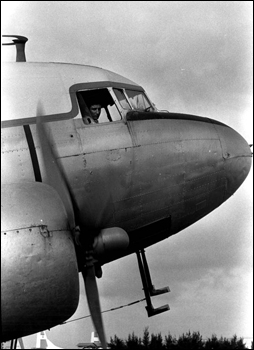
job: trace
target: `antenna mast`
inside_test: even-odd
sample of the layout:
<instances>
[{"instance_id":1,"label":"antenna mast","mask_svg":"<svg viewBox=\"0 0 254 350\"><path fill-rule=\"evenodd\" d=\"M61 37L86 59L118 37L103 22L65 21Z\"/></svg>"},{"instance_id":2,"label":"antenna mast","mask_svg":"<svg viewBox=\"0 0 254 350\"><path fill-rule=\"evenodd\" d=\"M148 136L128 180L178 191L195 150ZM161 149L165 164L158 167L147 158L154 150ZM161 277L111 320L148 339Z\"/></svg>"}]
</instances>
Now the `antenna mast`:
<instances>
[{"instance_id":1,"label":"antenna mast","mask_svg":"<svg viewBox=\"0 0 254 350\"><path fill-rule=\"evenodd\" d=\"M16 45L16 62L26 62L25 51L25 45L28 40L29 39L23 36L11 35L2 35L2 37L13 37L17 39L12 39L13 42L11 43L4 43L1 45Z\"/></svg>"}]
</instances>

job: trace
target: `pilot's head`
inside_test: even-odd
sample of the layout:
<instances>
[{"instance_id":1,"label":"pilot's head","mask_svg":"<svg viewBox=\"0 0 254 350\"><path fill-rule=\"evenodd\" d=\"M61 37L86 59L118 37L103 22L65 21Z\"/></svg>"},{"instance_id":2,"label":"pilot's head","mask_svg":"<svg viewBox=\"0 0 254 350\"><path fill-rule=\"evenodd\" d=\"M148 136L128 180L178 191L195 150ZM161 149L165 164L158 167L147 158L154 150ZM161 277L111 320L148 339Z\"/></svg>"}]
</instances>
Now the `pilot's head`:
<instances>
[{"instance_id":1,"label":"pilot's head","mask_svg":"<svg viewBox=\"0 0 254 350\"><path fill-rule=\"evenodd\" d=\"M89 109L91 116L96 123L98 123L98 121L101 111L101 104L97 103L94 103L89 106Z\"/></svg>"}]
</instances>

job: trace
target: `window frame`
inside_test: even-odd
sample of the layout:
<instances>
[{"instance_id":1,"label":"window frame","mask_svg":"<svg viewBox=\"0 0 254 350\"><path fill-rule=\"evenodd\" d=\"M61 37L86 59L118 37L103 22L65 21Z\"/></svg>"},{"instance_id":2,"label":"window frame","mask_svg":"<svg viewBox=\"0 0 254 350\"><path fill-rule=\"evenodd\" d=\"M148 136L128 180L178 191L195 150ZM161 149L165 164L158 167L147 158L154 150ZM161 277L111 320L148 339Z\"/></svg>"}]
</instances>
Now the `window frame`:
<instances>
[{"instance_id":1,"label":"window frame","mask_svg":"<svg viewBox=\"0 0 254 350\"><path fill-rule=\"evenodd\" d=\"M136 89L132 88L134 87L113 87L113 91L114 93L114 89L122 90L123 93L132 111L133 110L138 110L134 108L132 102L131 102L129 97L126 91L126 90L135 91L136 91L143 94L145 98L150 105L149 109L150 108L153 110L151 111L156 111L156 109L154 105L147 95L145 91L144 90ZM118 101L120 105L121 108L126 111L126 110L128 110L121 106L120 102Z\"/></svg>"},{"instance_id":2,"label":"window frame","mask_svg":"<svg viewBox=\"0 0 254 350\"><path fill-rule=\"evenodd\" d=\"M100 126L105 124L122 122L126 123L126 114L130 111L137 110L133 106L125 90L130 90L139 92L143 94L147 100L150 105L151 111L157 111L157 109L148 96L142 86L123 83L114 82L106 81L101 82L87 83L81 83L71 86L70 91L75 93L75 98L77 102L77 108L78 108L76 117L79 116L82 120L83 116L82 113L82 109L77 96L77 93L89 91L93 91L106 89L110 95L113 101L119 115L120 119L118 120L114 120L110 121L110 120L104 122L92 124L82 124L85 126ZM122 106L115 93L114 90L115 89L121 90L129 105L131 109L126 109ZM83 100L85 104L87 103Z\"/></svg>"},{"instance_id":3,"label":"window frame","mask_svg":"<svg viewBox=\"0 0 254 350\"><path fill-rule=\"evenodd\" d=\"M83 123L85 127L86 126L97 126L110 123L120 122L124 120L124 117L122 112L120 108L119 107L119 102L111 91L112 87L106 86L104 87L84 88L76 90L75 94L77 100L79 111L78 115L80 115L82 120L83 118L83 114L82 112L83 110L81 105L77 94L80 93L88 91L104 90L106 89L110 95L114 103L114 105L119 115L119 119L117 120L113 120L112 116L110 113L108 106L102 107L107 115L108 121L103 121L103 122L87 124ZM88 109L88 113L90 114L86 101L82 97L84 105L83 107ZM112 120L112 121L109 120L108 115L109 114Z\"/></svg>"}]
</instances>

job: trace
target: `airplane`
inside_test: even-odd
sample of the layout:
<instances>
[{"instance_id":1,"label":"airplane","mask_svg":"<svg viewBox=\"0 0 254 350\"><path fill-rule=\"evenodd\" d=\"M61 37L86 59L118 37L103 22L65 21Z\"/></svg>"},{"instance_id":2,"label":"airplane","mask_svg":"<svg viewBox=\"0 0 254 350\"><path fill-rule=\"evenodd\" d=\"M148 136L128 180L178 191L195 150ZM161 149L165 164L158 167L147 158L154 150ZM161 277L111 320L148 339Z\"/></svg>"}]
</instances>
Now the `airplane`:
<instances>
[{"instance_id":1,"label":"airplane","mask_svg":"<svg viewBox=\"0 0 254 350\"><path fill-rule=\"evenodd\" d=\"M90 343L79 343L76 345L80 348L85 349L94 349L92 348L97 349L95 348L99 349L102 348L101 345L98 334L96 334L98 333L93 331L91 334L91 339Z\"/></svg>"},{"instance_id":2,"label":"airplane","mask_svg":"<svg viewBox=\"0 0 254 350\"><path fill-rule=\"evenodd\" d=\"M37 333L36 342L36 346L31 348L32 349L64 349L55 345L49 340L48 341L47 335L45 331L41 331ZM2 343L2 349L25 349L23 339L21 338L19 338L14 341L13 340L10 342L6 343ZM91 338L94 339L96 338Z\"/></svg>"},{"instance_id":3,"label":"airplane","mask_svg":"<svg viewBox=\"0 0 254 350\"><path fill-rule=\"evenodd\" d=\"M2 75L2 135L1 142L2 202L1 211L2 224L1 239L2 341L15 339L47 329L62 323L73 315L79 302L79 272L83 276L91 318L103 347L107 346L96 279L102 277L102 266L130 254L136 254L147 305L148 318L170 309L168 305L154 308L150 297L169 292L169 286L157 290L152 282L145 253L146 248L180 232L210 213L231 197L247 177L252 163L252 153L249 145L239 133L220 121L204 117L158 110L150 99L142 86L116 73L97 67L75 64L36 62L26 62L25 50L26 36L5 36L14 38L8 45L15 45L17 51L16 62L3 64ZM93 99L99 100L102 107L99 123L84 124L83 120L88 110L89 101Z\"/></svg>"},{"instance_id":4,"label":"airplane","mask_svg":"<svg viewBox=\"0 0 254 350\"><path fill-rule=\"evenodd\" d=\"M25 349L23 339L21 338L19 338L14 340L14 339L10 341L4 342L1 343L1 349Z\"/></svg>"},{"instance_id":5,"label":"airplane","mask_svg":"<svg viewBox=\"0 0 254 350\"><path fill-rule=\"evenodd\" d=\"M35 349L64 349L55 345L49 340L48 340L47 336L46 331L42 331L37 333L36 346L37 347L31 349Z\"/></svg>"}]
</instances>

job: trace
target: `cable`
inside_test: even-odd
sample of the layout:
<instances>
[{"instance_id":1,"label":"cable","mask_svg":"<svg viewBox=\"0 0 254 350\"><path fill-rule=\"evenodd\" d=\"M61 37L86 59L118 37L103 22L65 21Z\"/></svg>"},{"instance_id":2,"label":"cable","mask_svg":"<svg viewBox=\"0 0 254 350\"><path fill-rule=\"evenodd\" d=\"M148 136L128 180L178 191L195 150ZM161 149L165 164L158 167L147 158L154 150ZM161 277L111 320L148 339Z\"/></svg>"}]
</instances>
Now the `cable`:
<instances>
[{"instance_id":1,"label":"cable","mask_svg":"<svg viewBox=\"0 0 254 350\"><path fill-rule=\"evenodd\" d=\"M147 299L144 298L139 300L138 300L131 303L127 304L117 307L106 310L101 312L102 313L104 313L114 311L118 309L124 308L130 306L134 305L135 304L143 301ZM62 325L82 319L87 318L92 316L90 314L79 318L73 319L75 320L66 321L60 324Z\"/></svg>"}]
</instances>

